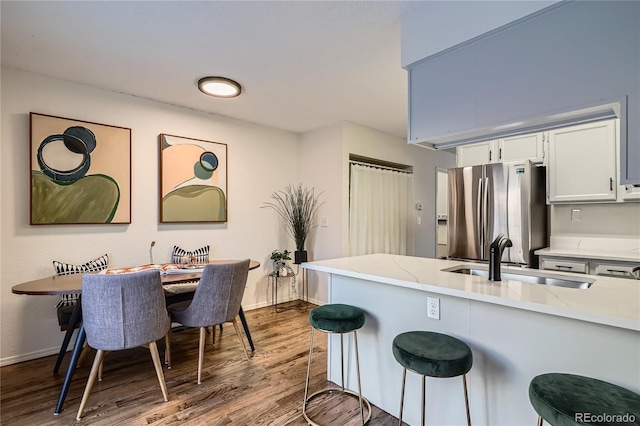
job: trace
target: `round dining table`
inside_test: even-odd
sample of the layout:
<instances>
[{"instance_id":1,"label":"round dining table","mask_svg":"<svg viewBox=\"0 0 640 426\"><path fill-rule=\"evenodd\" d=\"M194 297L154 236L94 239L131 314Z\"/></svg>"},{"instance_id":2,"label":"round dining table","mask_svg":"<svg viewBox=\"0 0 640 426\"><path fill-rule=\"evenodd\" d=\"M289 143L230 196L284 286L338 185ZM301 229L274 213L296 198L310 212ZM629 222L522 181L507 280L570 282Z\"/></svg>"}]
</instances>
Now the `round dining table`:
<instances>
[{"instance_id":1,"label":"round dining table","mask_svg":"<svg viewBox=\"0 0 640 426\"><path fill-rule=\"evenodd\" d=\"M52 276L18 284L12 287L12 293L30 295L51 295L80 294L74 308L54 369L54 374L58 371L76 325L79 324L79 329L63 384L54 413L56 415L60 414L79 358L86 338L84 328L80 320L81 310L82 274L69 274L71 275ZM175 290L175 286L183 283L196 282L200 279L204 265L194 265L193 271L187 268L182 270L172 270L168 273L161 274L161 279L163 286L171 287ZM241 306L239 314L243 327L252 351L255 349L242 307ZM261 263L255 260L250 260L249 270L257 269ZM233 260L211 260L208 264L223 264L233 262ZM175 292L171 291L166 294L170 295Z\"/></svg>"}]
</instances>

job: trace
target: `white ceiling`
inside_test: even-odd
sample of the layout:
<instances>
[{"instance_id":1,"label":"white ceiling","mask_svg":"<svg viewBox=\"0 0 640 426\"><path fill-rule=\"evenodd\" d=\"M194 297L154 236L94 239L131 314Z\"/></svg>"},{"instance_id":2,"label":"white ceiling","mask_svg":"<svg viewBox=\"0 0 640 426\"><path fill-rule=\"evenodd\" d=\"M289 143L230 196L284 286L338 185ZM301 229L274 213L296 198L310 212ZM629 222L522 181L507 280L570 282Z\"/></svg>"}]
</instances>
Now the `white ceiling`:
<instances>
[{"instance_id":1,"label":"white ceiling","mask_svg":"<svg viewBox=\"0 0 640 426\"><path fill-rule=\"evenodd\" d=\"M285 1L114 1L108 2L1 1L1 53L2 65L128 94L296 132L302 132L343 121L349 121L405 138L407 123L407 72L401 68L400 18L403 13L424 12L431 2L397 1ZM206 75L220 75L235 79L243 85L243 95L233 99L218 99L204 95L197 90L196 81Z\"/></svg>"}]
</instances>

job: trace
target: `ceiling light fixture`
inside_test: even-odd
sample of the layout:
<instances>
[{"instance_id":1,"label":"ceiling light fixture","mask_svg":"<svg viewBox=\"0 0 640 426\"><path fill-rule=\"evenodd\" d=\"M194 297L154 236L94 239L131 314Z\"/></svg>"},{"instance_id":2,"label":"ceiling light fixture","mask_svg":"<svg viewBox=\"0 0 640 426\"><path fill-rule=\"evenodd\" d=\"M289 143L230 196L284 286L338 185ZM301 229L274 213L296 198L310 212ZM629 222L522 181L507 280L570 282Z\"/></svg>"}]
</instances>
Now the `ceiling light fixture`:
<instances>
[{"instance_id":1,"label":"ceiling light fixture","mask_svg":"<svg viewBox=\"0 0 640 426\"><path fill-rule=\"evenodd\" d=\"M223 77L213 76L215 77L207 77L201 78L198 82L198 86L199 90L208 95L216 97L227 98L237 97L241 92L241 88L240 84L233 80Z\"/></svg>"}]
</instances>

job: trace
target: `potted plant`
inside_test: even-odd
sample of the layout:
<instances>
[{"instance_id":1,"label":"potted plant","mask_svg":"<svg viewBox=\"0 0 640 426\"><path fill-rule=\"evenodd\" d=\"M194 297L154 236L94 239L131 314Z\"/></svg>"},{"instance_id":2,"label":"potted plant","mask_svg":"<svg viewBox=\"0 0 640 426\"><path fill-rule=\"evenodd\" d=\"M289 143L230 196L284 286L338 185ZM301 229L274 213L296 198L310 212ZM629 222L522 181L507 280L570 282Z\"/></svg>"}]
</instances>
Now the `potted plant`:
<instances>
[{"instance_id":1,"label":"potted plant","mask_svg":"<svg viewBox=\"0 0 640 426\"><path fill-rule=\"evenodd\" d=\"M270 258L272 262L274 270L278 275L286 276L288 271L286 265L286 260L291 260L290 253L288 250L281 251L279 250L275 250L271 252Z\"/></svg>"},{"instance_id":2,"label":"potted plant","mask_svg":"<svg viewBox=\"0 0 640 426\"><path fill-rule=\"evenodd\" d=\"M313 222L318 209L322 204L318 200L321 193L316 196L314 188L303 187L301 183L296 186L289 185L283 190L274 192L271 197L272 201L264 203L266 207L272 208L282 217L286 231L293 238L296 248L294 255L294 263L299 264L307 261L307 253L305 249L305 242L312 228L316 226Z\"/></svg>"}]
</instances>

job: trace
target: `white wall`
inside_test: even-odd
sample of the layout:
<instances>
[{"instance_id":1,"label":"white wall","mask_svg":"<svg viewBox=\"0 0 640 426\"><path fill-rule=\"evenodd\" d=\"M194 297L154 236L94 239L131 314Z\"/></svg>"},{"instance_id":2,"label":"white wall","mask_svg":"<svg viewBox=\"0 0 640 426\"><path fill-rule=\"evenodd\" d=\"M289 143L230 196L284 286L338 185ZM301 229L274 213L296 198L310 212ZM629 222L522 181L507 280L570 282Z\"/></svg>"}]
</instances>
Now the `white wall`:
<instances>
[{"instance_id":1,"label":"white wall","mask_svg":"<svg viewBox=\"0 0 640 426\"><path fill-rule=\"evenodd\" d=\"M346 190L343 195L346 205L348 205L348 154L354 154L406 165L413 166L414 194L414 206L418 201L423 205L423 209L420 213L414 209L413 227L411 231L414 239L413 254L420 257L435 257L436 243L436 167L446 168L455 167L456 155L446 151L438 151L426 149L422 147L407 144L406 140L387 135L369 128L350 123L345 123L345 179L343 185ZM417 215L421 216L421 225L417 225ZM344 223L348 223L348 206L345 218ZM348 238L348 230L344 238Z\"/></svg>"},{"instance_id":2,"label":"white wall","mask_svg":"<svg viewBox=\"0 0 640 426\"><path fill-rule=\"evenodd\" d=\"M321 198L324 203L318 214L318 223L323 216L327 217L328 226L316 228L308 245L310 252L310 260L321 260L349 256L349 153L376 159L413 166L414 174L414 202L421 202L425 209L420 213L422 217L422 225L418 226L414 217L412 233L413 237L413 251L416 256L427 257L434 257L436 242L435 238L436 226L435 221L436 167L455 167L455 155L445 151L435 151L407 144L406 140L393 136L353 123L346 122L321 128L302 135L299 154L301 181L319 191L325 191ZM310 300L316 303L327 303L327 274L308 271Z\"/></svg>"},{"instance_id":3,"label":"white wall","mask_svg":"<svg viewBox=\"0 0 640 426\"><path fill-rule=\"evenodd\" d=\"M347 252L342 241L345 224L343 220L345 206L343 202L343 169L344 161L342 152L343 138L343 124L335 124L304 133L301 138L299 154L300 179L307 187L314 187L317 193L322 193L319 199L323 204L319 209L317 218L318 224L321 217L327 217L327 227L318 226L312 232L307 243L307 249L309 253L309 260L321 260L340 257ZM320 279L317 273L313 271L308 271L309 289L309 299L316 303L325 303L328 299L326 281Z\"/></svg>"},{"instance_id":4,"label":"white wall","mask_svg":"<svg viewBox=\"0 0 640 426\"><path fill-rule=\"evenodd\" d=\"M112 268L148 263L150 242L155 239L154 262L169 261L173 243L191 250L210 243L212 258L225 259L251 258L261 262L262 268L250 272L243 302L245 310L267 305L265 275L272 269L267 257L273 249L291 244L279 225L274 212L260 208L272 192L298 180L298 135L292 133L68 82L10 69L2 68L0 186L1 243L0 248L0 318L3 325L0 341L0 364L12 363L58 352L63 336L57 324L54 306L58 299L53 296L28 296L11 294L11 287L19 283L53 275L52 259L78 264L108 252ZM29 112L33 112L132 128L132 223L128 225L79 225L29 226ZM158 134L164 133L226 143L228 147L228 222L223 224L158 224L159 201Z\"/></svg>"},{"instance_id":5,"label":"white wall","mask_svg":"<svg viewBox=\"0 0 640 426\"><path fill-rule=\"evenodd\" d=\"M570 205L551 205L551 225L550 234L556 236L562 235L573 236L590 236L640 239L640 202L631 202L627 203L578 204ZM571 209L580 209L580 221L571 222Z\"/></svg>"}]
</instances>

